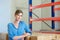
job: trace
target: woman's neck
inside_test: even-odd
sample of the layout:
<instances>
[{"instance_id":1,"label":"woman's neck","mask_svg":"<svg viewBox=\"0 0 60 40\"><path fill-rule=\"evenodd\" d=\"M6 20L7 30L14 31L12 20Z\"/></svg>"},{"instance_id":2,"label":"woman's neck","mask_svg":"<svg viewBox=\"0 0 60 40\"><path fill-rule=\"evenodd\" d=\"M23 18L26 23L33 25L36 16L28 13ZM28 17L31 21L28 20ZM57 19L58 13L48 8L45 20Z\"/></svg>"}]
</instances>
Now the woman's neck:
<instances>
[{"instance_id":1,"label":"woman's neck","mask_svg":"<svg viewBox=\"0 0 60 40\"><path fill-rule=\"evenodd\" d=\"M19 24L20 21L16 21L15 19L14 23Z\"/></svg>"},{"instance_id":2,"label":"woman's neck","mask_svg":"<svg viewBox=\"0 0 60 40\"><path fill-rule=\"evenodd\" d=\"M16 21L15 19L14 24L17 29L18 27L18 25L20 21Z\"/></svg>"}]
</instances>

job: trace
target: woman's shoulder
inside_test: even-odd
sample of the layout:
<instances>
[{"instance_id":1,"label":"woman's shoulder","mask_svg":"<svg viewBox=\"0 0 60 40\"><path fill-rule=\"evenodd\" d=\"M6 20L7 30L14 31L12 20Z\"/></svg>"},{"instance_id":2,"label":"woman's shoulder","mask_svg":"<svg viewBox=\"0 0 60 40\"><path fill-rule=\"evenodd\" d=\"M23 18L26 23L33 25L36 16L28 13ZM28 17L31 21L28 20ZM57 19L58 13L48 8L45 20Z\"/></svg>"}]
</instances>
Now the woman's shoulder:
<instances>
[{"instance_id":1,"label":"woman's shoulder","mask_svg":"<svg viewBox=\"0 0 60 40\"><path fill-rule=\"evenodd\" d=\"M8 23L8 26L12 26L12 23Z\"/></svg>"},{"instance_id":2,"label":"woman's shoulder","mask_svg":"<svg viewBox=\"0 0 60 40\"><path fill-rule=\"evenodd\" d=\"M20 21L21 24L26 25L26 22L24 21Z\"/></svg>"},{"instance_id":3,"label":"woman's shoulder","mask_svg":"<svg viewBox=\"0 0 60 40\"><path fill-rule=\"evenodd\" d=\"M13 23L8 23L8 25L11 25Z\"/></svg>"},{"instance_id":4,"label":"woman's shoulder","mask_svg":"<svg viewBox=\"0 0 60 40\"><path fill-rule=\"evenodd\" d=\"M20 23L26 23L24 21L20 21Z\"/></svg>"},{"instance_id":5,"label":"woman's shoulder","mask_svg":"<svg viewBox=\"0 0 60 40\"><path fill-rule=\"evenodd\" d=\"M20 21L21 24L26 24L25 21Z\"/></svg>"}]
</instances>

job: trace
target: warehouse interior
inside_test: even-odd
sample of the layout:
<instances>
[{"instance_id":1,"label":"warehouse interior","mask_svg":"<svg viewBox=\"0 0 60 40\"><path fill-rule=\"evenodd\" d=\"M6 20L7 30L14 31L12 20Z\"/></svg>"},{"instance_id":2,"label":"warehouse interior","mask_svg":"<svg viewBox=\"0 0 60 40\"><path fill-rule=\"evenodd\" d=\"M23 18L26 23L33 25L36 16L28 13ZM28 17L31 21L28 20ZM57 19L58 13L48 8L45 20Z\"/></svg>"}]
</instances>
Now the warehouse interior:
<instances>
[{"instance_id":1,"label":"warehouse interior","mask_svg":"<svg viewBox=\"0 0 60 40\"><path fill-rule=\"evenodd\" d=\"M32 31L32 35L25 38L27 39L24 40L60 40L60 0L0 0L0 6L1 4L0 9L0 40L9 40L8 37L8 28L7 24L14 21L15 17L14 19L14 14L17 9L24 11L23 12L23 16L22 20L26 23L31 30Z\"/></svg>"}]
</instances>

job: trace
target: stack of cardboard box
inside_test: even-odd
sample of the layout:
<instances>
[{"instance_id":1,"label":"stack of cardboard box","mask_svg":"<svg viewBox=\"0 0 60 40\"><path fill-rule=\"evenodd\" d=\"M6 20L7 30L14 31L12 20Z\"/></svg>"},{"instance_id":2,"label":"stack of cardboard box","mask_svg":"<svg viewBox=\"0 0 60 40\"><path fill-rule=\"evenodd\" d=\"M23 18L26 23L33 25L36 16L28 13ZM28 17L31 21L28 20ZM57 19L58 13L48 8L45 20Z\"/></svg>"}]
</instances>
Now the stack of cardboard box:
<instances>
[{"instance_id":1,"label":"stack of cardboard box","mask_svg":"<svg viewBox=\"0 0 60 40\"><path fill-rule=\"evenodd\" d=\"M56 34L52 34L40 33L33 33L30 37L26 37L29 38L25 40L60 40L60 35ZM57 38L57 36L58 36L58 37Z\"/></svg>"}]
</instances>

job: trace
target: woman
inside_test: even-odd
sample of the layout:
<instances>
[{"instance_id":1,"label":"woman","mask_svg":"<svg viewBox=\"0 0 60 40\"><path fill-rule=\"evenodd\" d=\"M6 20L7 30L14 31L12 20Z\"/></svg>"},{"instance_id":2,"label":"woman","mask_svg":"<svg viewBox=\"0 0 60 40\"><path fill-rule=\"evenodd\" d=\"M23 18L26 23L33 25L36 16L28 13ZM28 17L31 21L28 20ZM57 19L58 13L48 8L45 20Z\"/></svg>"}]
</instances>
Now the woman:
<instances>
[{"instance_id":1,"label":"woman","mask_svg":"<svg viewBox=\"0 0 60 40\"><path fill-rule=\"evenodd\" d=\"M31 35L31 31L30 30L27 26L24 21L21 21L22 15L23 17L23 12L20 10L16 10L15 15L15 19L13 23L9 23L8 26L8 34L9 40L24 40L24 37Z\"/></svg>"}]
</instances>

